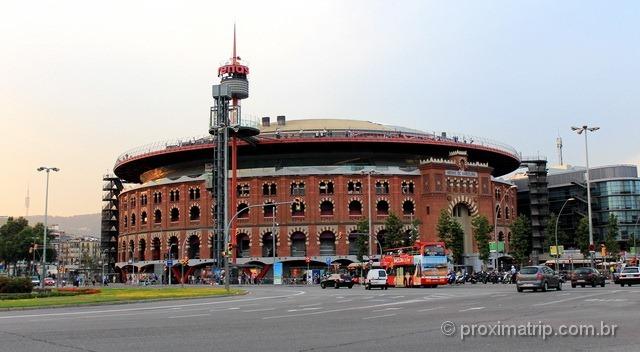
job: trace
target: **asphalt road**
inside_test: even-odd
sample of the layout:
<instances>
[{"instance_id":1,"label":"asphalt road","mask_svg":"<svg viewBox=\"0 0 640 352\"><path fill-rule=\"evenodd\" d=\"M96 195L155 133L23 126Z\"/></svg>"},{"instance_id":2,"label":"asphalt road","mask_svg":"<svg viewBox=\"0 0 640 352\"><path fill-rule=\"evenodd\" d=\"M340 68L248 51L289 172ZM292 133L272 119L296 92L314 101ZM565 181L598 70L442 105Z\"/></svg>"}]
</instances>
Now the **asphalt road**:
<instances>
[{"instance_id":1,"label":"asphalt road","mask_svg":"<svg viewBox=\"0 0 640 352\"><path fill-rule=\"evenodd\" d=\"M571 288L565 285L563 291L517 293L513 285L467 285L431 289L397 289L366 291L360 287L322 290L318 287L249 287L250 294L242 297L201 299L116 305L0 312L0 351L154 351L481 351L640 351L640 287ZM595 333L602 334L601 323L615 325L615 336L545 336L541 334L560 334L591 333L590 329L576 325L593 325ZM444 336L442 329L453 335ZM476 336L469 336L473 330Z\"/></svg>"}]
</instances>

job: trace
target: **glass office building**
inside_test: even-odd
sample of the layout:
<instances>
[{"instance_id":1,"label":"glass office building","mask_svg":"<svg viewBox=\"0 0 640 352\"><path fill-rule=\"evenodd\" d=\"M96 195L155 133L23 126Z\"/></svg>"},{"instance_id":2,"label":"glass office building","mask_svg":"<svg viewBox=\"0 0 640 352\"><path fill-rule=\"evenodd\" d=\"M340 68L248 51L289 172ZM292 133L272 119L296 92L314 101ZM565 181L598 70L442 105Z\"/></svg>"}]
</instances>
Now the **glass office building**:
<instances>
[{"instance_id":1,"label":"glass office building","mask_svg":"<svg viewBox=\"0 0 640 352\"><path fill-rule=\"evenodd\" d=\"M619 232L618 239L623 249L633 246L634 232L637 240L640 244L640 228L638 224L640 217L640 180L637 174L637 168L633 165L615 165L611 166L595 167L590 170L592 203L592 220L594 231L594 240L597 244L605 239L610 214L614 214L618 220ZM567 203L560 217L559 228L569 235L570 241L574 238L573 234L581 217L587 215L585 168L579 167L571 167L564 169L549 168L548 180L550 213L557 215L565 201L572 197L577 200ZM518 187L518 210L520 214L528 214L529 199L529 191L526 178L513 180ZM570 242L565 244L572 248L576 244Z\"/></svg>"}]
</instances>

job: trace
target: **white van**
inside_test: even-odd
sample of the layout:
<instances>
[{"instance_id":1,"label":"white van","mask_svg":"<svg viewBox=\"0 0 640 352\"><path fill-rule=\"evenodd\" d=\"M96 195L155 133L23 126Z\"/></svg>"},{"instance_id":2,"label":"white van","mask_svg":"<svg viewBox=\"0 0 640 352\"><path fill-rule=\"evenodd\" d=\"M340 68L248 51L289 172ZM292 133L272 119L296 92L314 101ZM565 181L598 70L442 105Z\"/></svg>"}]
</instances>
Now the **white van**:
<instances>
[{"instance_id":1,"label":"white van","mask_svg":"<svg viewBox=\"0 0 640 352\"><path fill-rule=\"evenodd\" d=\"M373 287L379 287L386 290L388 288L387 281L387 274L385 270L379 268L375 268L368 271L365 281L365 290L369 290Z\"/></svg>"}]
</instances>

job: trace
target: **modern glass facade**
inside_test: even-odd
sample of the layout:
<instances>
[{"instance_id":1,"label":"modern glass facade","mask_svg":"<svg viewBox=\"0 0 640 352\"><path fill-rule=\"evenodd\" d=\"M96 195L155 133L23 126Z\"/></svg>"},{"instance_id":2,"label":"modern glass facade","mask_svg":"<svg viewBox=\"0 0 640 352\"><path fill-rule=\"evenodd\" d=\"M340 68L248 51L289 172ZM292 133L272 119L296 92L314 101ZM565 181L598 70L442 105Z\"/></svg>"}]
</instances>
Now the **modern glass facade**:
<instances>
[{"instance_id":1,"label":"modern glass facade","mask_svg":"<svg viewBox=\"0 0 640 352\"><path fill-rule=\"evenodd\" d=\"M637 175L637 167L632 165L616 165L590 169L592 205L592 221L594 232L594 242L598 243L603 241L605 237L610 214L614 214L618 219L619 234L618 238L622 249L630 248L635 232L637 240L640 244L640 226L637 226L640 218L640 179ZM548 176L549 198L549 211L556 216L567 199L576 199L567 203L559 219L558 229L568 234L569 241L566 246L575 248L574 233L580 219L587 215L587 197L584 167L560 171L551 169ZM529 191L525 180L514 180L518 187L519 213L524 214L528 213L527 209L519 209L528 206L527 200Z\"/></svg>"}]
</instances>

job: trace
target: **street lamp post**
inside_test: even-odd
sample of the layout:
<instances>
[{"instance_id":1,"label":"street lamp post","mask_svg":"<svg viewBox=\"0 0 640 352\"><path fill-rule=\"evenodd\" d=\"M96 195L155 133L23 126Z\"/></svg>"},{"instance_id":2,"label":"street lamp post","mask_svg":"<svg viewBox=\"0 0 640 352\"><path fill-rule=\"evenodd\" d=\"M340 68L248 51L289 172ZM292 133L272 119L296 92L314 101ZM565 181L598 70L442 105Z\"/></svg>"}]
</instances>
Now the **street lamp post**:
<instances>
[{"instance_id":1,"label":"street lamp post","mask_svg":"<svg viewBox=\"0 0 640 352\"><path fill-rule=\"evenodd\" d=\"M234 220L242 213L252 208L260 207L264 207L266 204L254 204L252 205L248 205L234 214L228 222L225 228L225 251L228 246L226 245L230 242L229 233L230 227ZM272 222L272 227L275 227L275 208L277 205L297 203L299 201L295 200L293 201L277 202L269 204L274 208L274 216ZM225 260L225 289L229 292L229 269L228 260ZM275 266L275 235L272 230L272 238L274 246L273 251L273 257L274 261L273 263ZM275 267L274 269L274 276L275 274Z\"/></svg>"},{"instance_id":2,"label":"street lamp post","mask_svg":"<svg viewBox=\"0 0 640 352\"><path fill-rule=\"evenodd\" d=\"M498 250L497 245L498 241L497 232L498 223L497 225L498 216L498 212L500 211L494 209L494 240L496 244L496 252L494 260L494 265L493 263L494 270L497 270ZM502 206L502 203L507 195L511 189L515 189L518 187L514 185L511 185L505 192L498 203L498 206L501 210Z\"/></svg>"},{"instance_id":3,"label":"street lamp post","mask_svg":"<svg viewBox=\"0 0 640 352\"><path fill-rule=\"evenodd\" d=\"M564 208L568 202L573 201L576 199L572 197L566 200L562 206L558 214L555 225L555 240L556 254L555 271L559 271L558 263L558 259L560 255L558 244L558 227L559 219L561 215Z\"/></svg>"},{"instance_id":4,"label":"street lamp post","mask_svg":"<svg viewBox=\"0 0 640 352\"><path fill-rule=\"evenodd\" d=\"M591 267L595 266L594 265L594 252L590 250L594 247L593 231L592 218L591 198L590 185L589 165L588 146L588 137L587 139L588 132L594 132L600 129L600 127L589 127L585 125L581 127L572 127L570 128L578 134L582 134L584 131L585 143L586 172L585 176L587 192L588 221L589 227L589 241L591 260Z\"/></svg>"},{"instance_id":5,"label":"street lamp post","mask_svg":"<svg viewBox=\"0 0 640 352\"><path fill-rule=\"evenodd\" d=\"M42 271L40 283L43 290L45 286L44 280L46 275L46 246L48 227L48 197L49 179L49 175L50 171L58 172L60 168L54 167L39 167L36 171L46 171L46 182L45 205L44 228L43 244L42 265Z\"/></svg>"},{"instance_id":6,"label":"street lamp post","mask_svg":"<svg viewBox=\"0 0 640 352\"><path fill-rule=\"evenodd\" d=\"M177 246L177 244L175 243L171 243L169 247L168 259L171 261L171 265L167 265L168 279L168 285L171 286L171 268L173 265L172 250L173 246Z\"/></svg>"}]
</instances>

